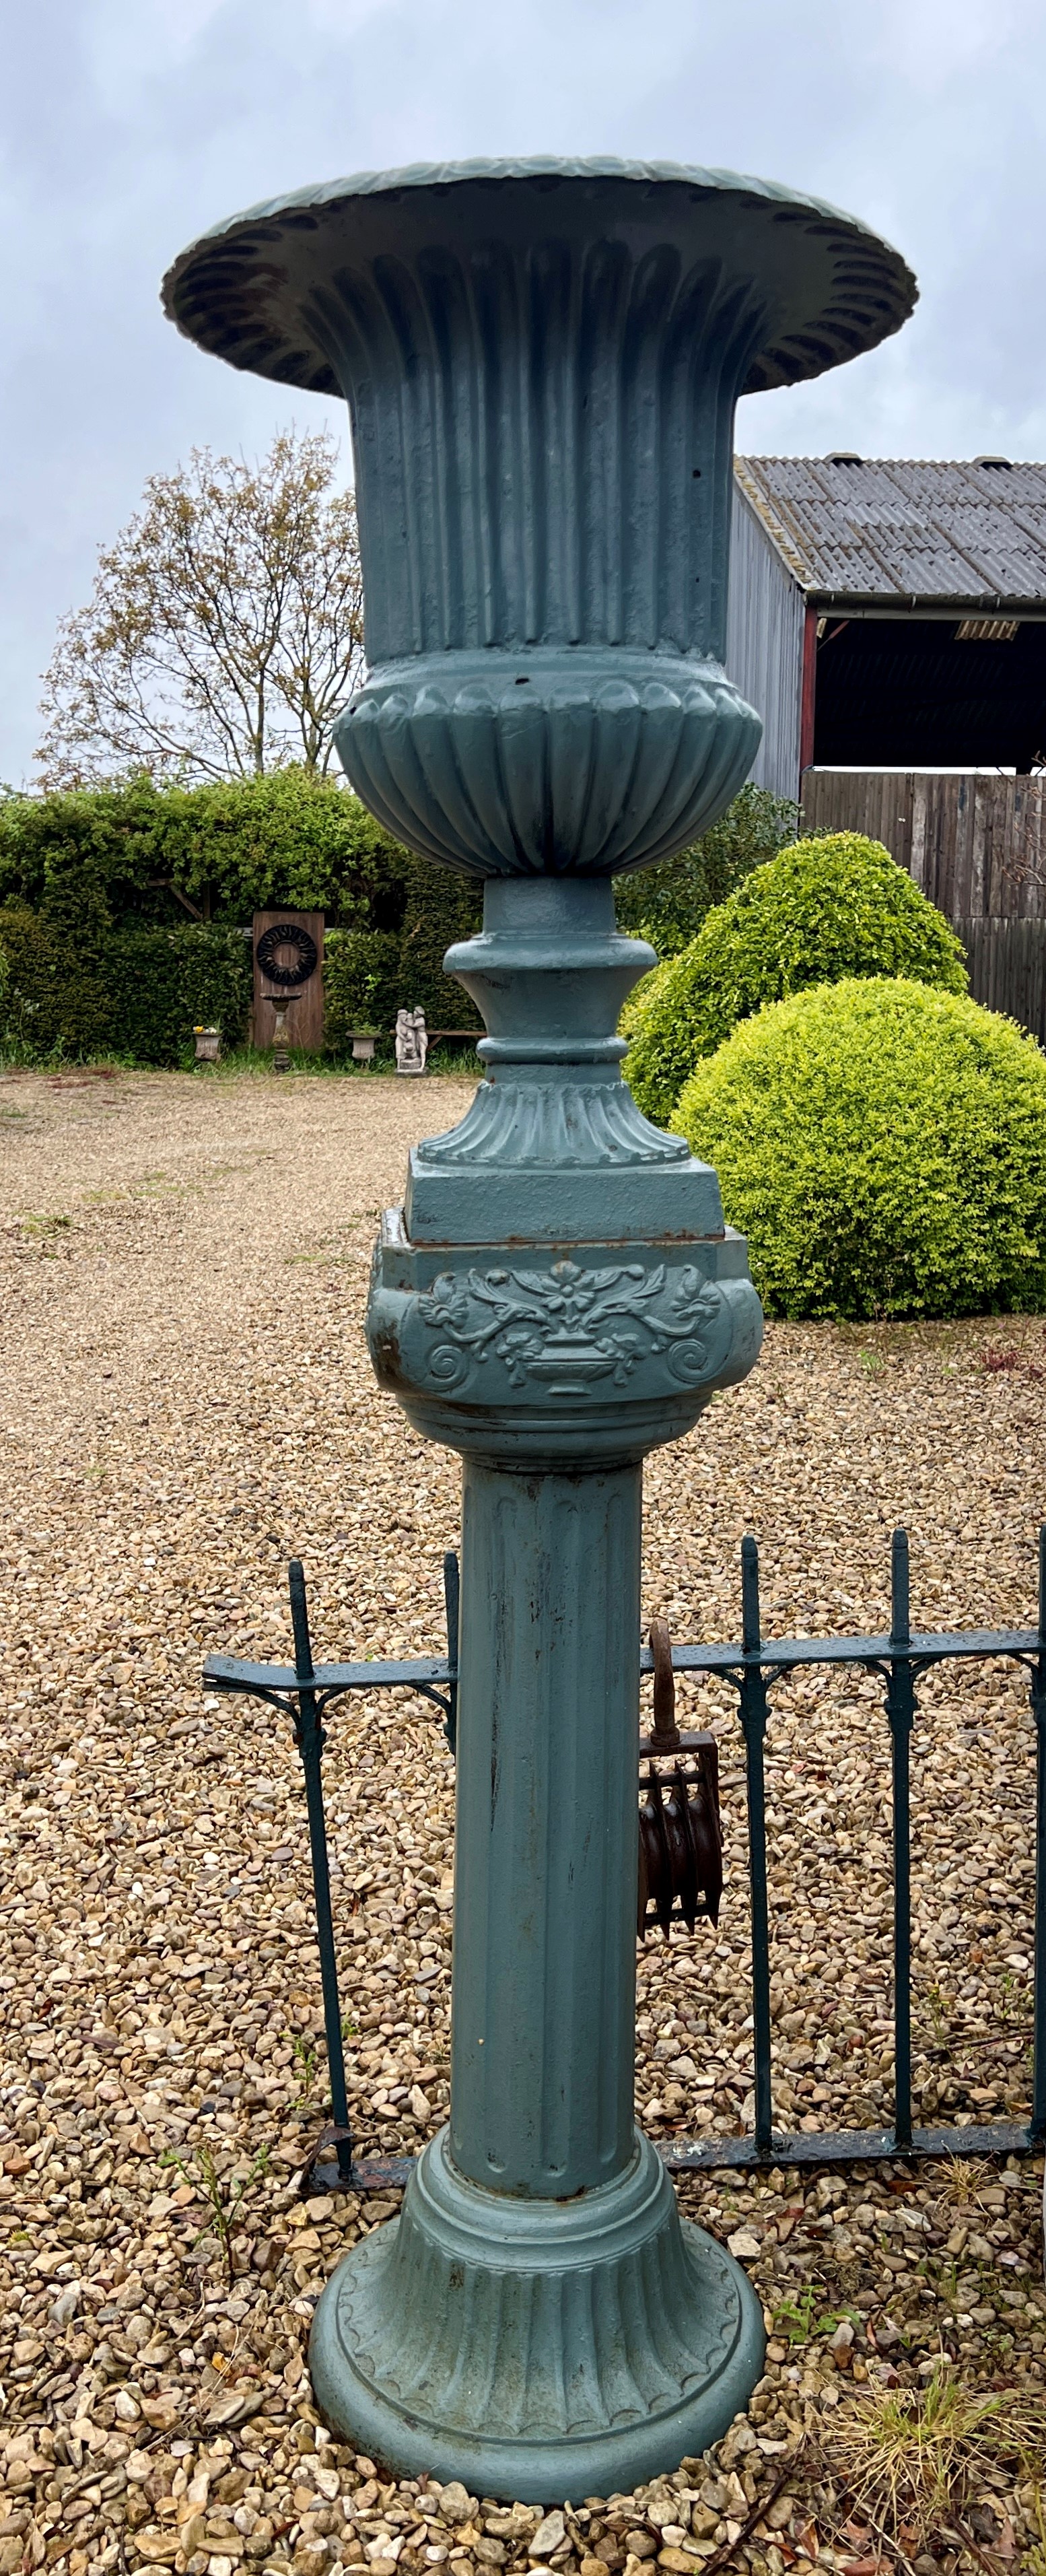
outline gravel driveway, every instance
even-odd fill
[[[1046,2321],[1037,2212],[1043,2163],[789,2172],[748,2187],[721,2170],[680,2185],[686,2207],[739,2249],[762,2291],[773,2340],[753,2414],[714,2456],[632,2499],[591,2500],[559,2525],[417,2481],[396,2486],[317,2427],[301,2356],[316,2293],[343,2243],[395,2205],[303,2202],[296,2175],[325,2107],[319,1984],[310,1920],[305,1822],[293,1747],[272,1714],[201,1697],[204,1652],[286,1654],[285,1559],[305,1557],[318,1654],[439,1652],[442,1550],[457,1540],[457,1464],[421,1442],[373,1386],[359,1325],[378,1209],[400,1195],[408,1142],[461,1114],[469,1088],[444,1081],[68,1073],[0,1078],[0,1221],[4,1275],[3,1828],[0,2258],[6,2483],[0,2573],[46,2564],[231,2576],[240,2563],[316,2576],[333,2561],[375,2569],[550,2564],[587,2575],[726,2563],[859,2562],[863,2524],[831,2461],[834,2426],[879,2386],[917,2386],[942,2350],[974,2385],[1042,2390]],[[761,1541],[767,1634],[886,1626],[890,1527],[910,1526],[915,1625],[1031,1624],[1036,1526],[1046,1515],[1044,1322],[1028,1317],[922,1328],[773,1328],[759,1370],[648,1470],[645,1602],[680,1638],[738,1633],[738,1543],[749,1528]],[[870,2124],[889,2116],[888,1740],[878,1687],[805,1678],[779,1687],[769,1743],[776,2115],[789,2128]],[[917,2118],[981,2118],[1027,2108],[1031,2003],[1033,1729],[1019,1679],[977,1668],[928,1683],[913,1757]],[[353,2112],[364,2150],[413,2151],[442,2119],[446,2097],[453,1776],[434,1710],[403,1698],[358,1703],[334,1718],[327,1787]],[[751,2117],[740,1734],[726,1695],[688,1684],[679,1711],[722,1736],[729,1874],[719,1934],[648,1941],[640,1962],[638,2096],[654,2136],[739,2128]],[[1030,2544],[1033,2479],[1001,2470],[976,2502],[978,2542],[1013,2563]]]

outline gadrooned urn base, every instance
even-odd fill
[[[708,828],[740,786],[759,746],[760,721],[714,658],[662,650],[548,645],[517,650],[441,651],[378,666],[335,723],[334,739],[345,770],[363,801],[393,835],[430,858],[485,878],[563,872],[609,876],[667,857]]]
[[[719,2439],[751,2393],[762,2371],[765,2339],[760,2302],[739,2265],[705,2232],[680,2220],[671,2181],[654,2148],[638,2132],[633,2162],[612,2182],[562,2203],[497,2196],[465,2179],[452,2164],[446,2129],[427,2147],[408,2185],[400,2218],[368,2235],[343,2261],[320,2298],[312,2329],[310,2363],[317,2404],[335,2431],[402,2474],[460,2479],[470,2492],[545,2504],[592,2493],[626,2492]]]

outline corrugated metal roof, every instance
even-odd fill
[[[1046,608],[1046,463],[989,464],[868,459],[849,463],[817,458],[737,457],[737,480],[801,588],[816,599],[900,607],[938,603]]]

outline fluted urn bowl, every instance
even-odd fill
[[[189,337],[239,367],[349,399],[355,452],[369,677],[335,728],[349,779],[392,834],[433,859],[481,876],[621,872],[670,856],[714,820],[750,770],[761,728],[724,671],[733,411],[738,394],[809,378],[897,330],[914,303],[915,284],[902,258],[850,216],[761,181],[667,164],[599,160],[472,163],[357,176],[262,205],[209,233],[176,261],[165,283],[165,309]]]

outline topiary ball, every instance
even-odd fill
[[[694,942],[646,978],[627,1006],[620,1025],[632,1042],[624,1071],[640,1108],[651,1118],[665,1120],[695,1064],[718,1047],[738,1023],[765,1004],[812,985],[855,976],[900,976],[960,994],[968,987],[963,950],[954,931],[882,845],[855,833],[795,841],[751,874],[728,901],[709,912]]]
[[[1046,1054],[1010,1021],[960,997],[905,980],[845,979],[764,1008],[739,1026],[714,1056],[699,1066],[683,1091],[671,1124],[718,1172],[727,1220],[748,1235],[752,1274],[769,1313],[788,1318],[940,1317],[1046,1306]]]

